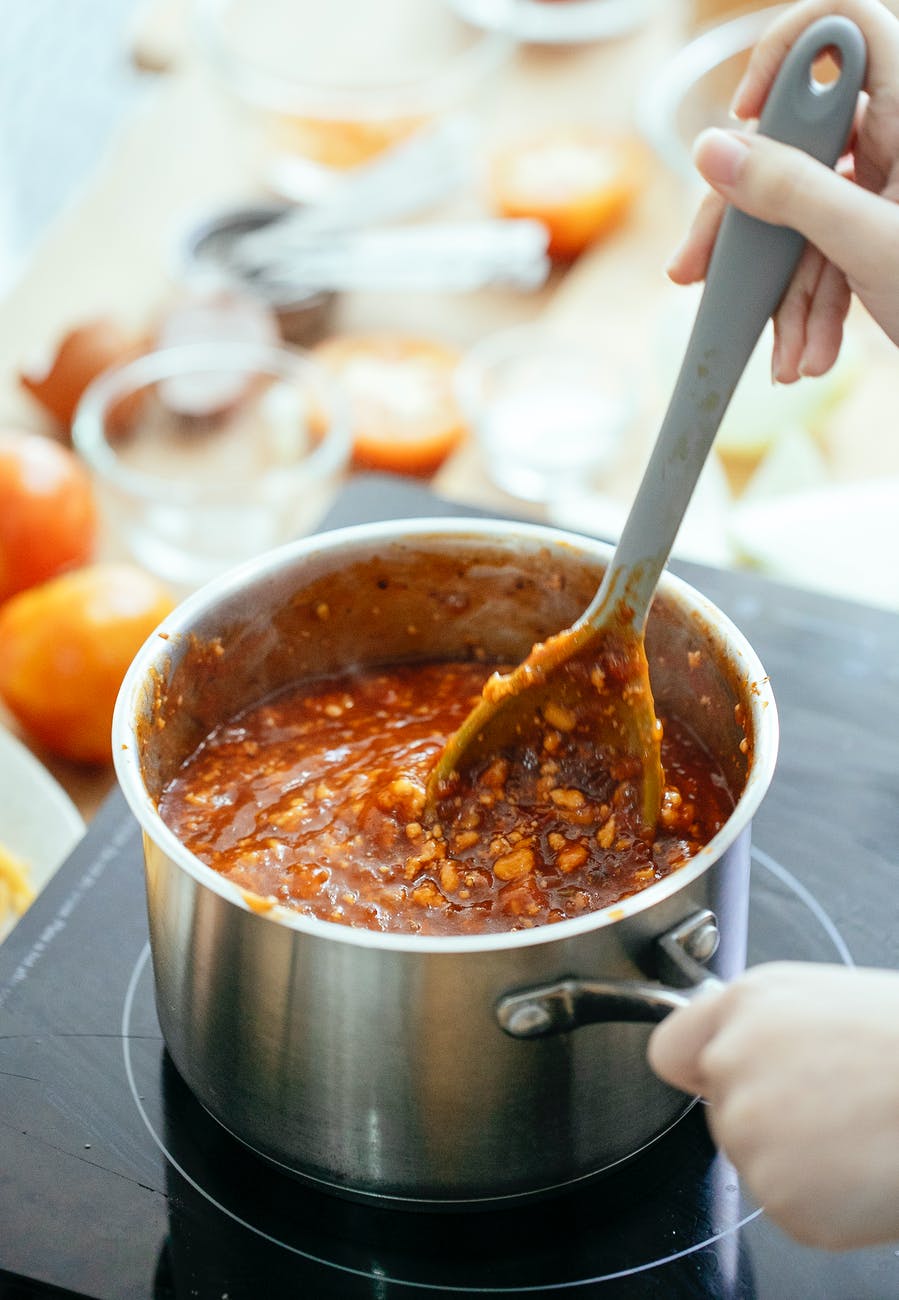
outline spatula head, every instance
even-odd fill
[[[608,774],[619,791],[618,797],[635,808],[643,834],[652,835],[657,824],[662,800],[661,731],[655,714],[643,637],[626,623],[597,635],[594,630],[573,628],[534,646],[527,658],[510,672],[494,674],[486,683],[480,701],[443,750],[427,784],[427,804],[432,809],[448,793],[462,772],[476,772],[479,766],[499,754],[533,763],[546,754],[574,756],[583,768],[585,780],[595,779],[598,769]]]

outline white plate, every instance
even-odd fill
[[[899,477],[848,484],[836,484],[739,504],[730,521],[730,538],[740,556],[762,571],[787,582],[893,610],[899,610],[899,574],[895,560],[899,552]]]
[[[84,833],[84,822],[70,798],[50,774],[25,746],[7,731],[0,727],[0,843],[27,866],[29,884],[36,894],[40,892]],[[0,942],[9,933],[18,918],[4,913],[0,918]]]
[[[617,38],[646,22],[659,0],[567,0],[557,3],[548,3],[544,0],[446,0],[451,8],[464,20],[483,29],[504,32],[523,42],[542,44],[571,44]]]

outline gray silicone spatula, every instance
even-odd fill
[[[790,228],[764,223],[732,208],[725,213],[708,268],[704,291],[677,381],[655,445],[614,554],[595,598],[573,626],[535,647],[520,666],[487,682],[481,699],[441,752],[428,784],[429,807],[447,790],[455,774],[490,754],[507,752],[531,733],[550,703],[589,709],[598,750],[632,776],[644,830],[653,831],[659,816],[663,782],[658,731],[644,645],[644,628],[654,592],[726,408],[763,329],[788,286],[805,244],[802,236]],[[786,56],[765,105],[758,130],[833,167],[846,146],[865,72],[867,52],[862,34],[850,20],[829,15],[807,28]],[[825,49],[834,52],[840,75],[826,85],[816,82],[812,68]],[[570,672],[574,656],[596,666],[592,676]],[[602,701],[584,699],[589,690],[600,690]]]

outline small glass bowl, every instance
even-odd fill
[[[324,371],[309,356],[277,345],[223,342],[184,344],[158,350],[110,369],[93,381],[82,397],[73,424],[73,443],[98,482],[111,546],[123,545],[137,563],[181,591],[192,590],[228,567],[313,529],[331,501],[350,458],[351,434],[343,400]]]
[[[457,394],[463,411],[482,452],[485,470],[497,487],[523,500],[548,503],[590,478],[601,477],[616,461],[637,406],[622,371],[589,344],[534,325],[504,330],[477,343],[464,358],[457,373]]]
[[[317,199],[330,179],[372,161],[444,116],[469,108],[477,92],[490,85],[515,46],[505,33],[483,31],[463,21],[441,0],[416,0],[415,5],[372,4],[370,0],[301,0],[197,0],[198,44],[214,75],[229,94],[252,111],[262,130],[266,182],[278,193],[292,200]]]
[[[692,148],[697,135],[709,126],[733,126],[728,110],[731,98],[748,63],[752,50],[765,30],[789,5],[779,4],[749,11],[705,30],[679,49],[667,63],[655,71],[636,107],[638,127],[665,164],[675,173],[699,186],[702,182],[692,160]]]

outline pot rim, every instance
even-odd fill
[[[666,569],[657,588],[700,617],[720,645],[725,645],[746,684],[754,741],[752,770],[734,810],[722,828],[689,862],[647,888],[606,907],[575,918],[522,930],[476,935],[428,935],[376,931],[322,920],[277,903],[263,909],[248,902],[248,893],[195,857],[164,822],[142,778],[135,718],[139,713],[149,675],[172,639],[189,633],[199,617],[240,591],[320,550],[355,550],[360,543],[424,541],[448,537],[518,538],[533,543],[562,547],[609,561],[615,548],[598,539],[538,523],[464,517],[424,518],[358,524],[305,537],[260,555],[215,578],[180,602],[143,644],[128,669],[117,697],[112,726],[113,759],[118,783],[145,836],[193,880],[244,911],[310,936],[359,947],[400,952],[453,954],[527,948],[576,938],[642,913],[674,896],[702,876],[749,825],[769,786],[776,763],[779,734],[776,704],[767,674],[751,645],[727,616],[695,588]]]

